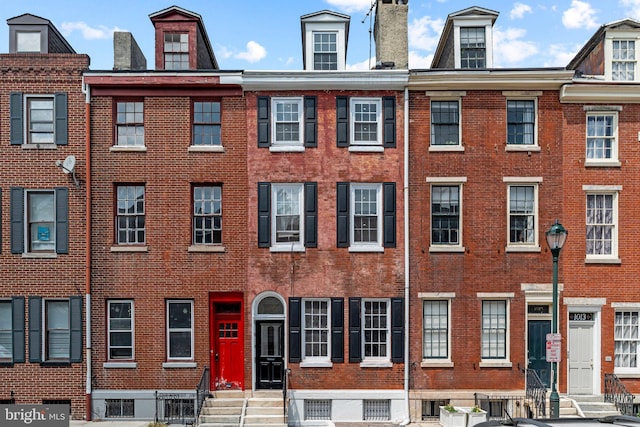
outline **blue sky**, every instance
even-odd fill
[[[155,0],[86,0],[0,0],[3,20],[29,13],[51,20],[78,53],[87,53],[91,58],[91,70],[110,70],[113,65],[112,31],[131,31],[146,57],[150,68],[154,64],[154,32],[148,14],[176,5],[201,15],[220,67],[227,70],[302,70],[302,53],[300,29],[300,16],[326,9],[351,15],[347,64],[350,69],[368,69],[370,62],[369,53],[375,54],[375,47],[370,46],[370,23],[369,12],[372,0],[170,0],[166,2]],[[497,67],[530,67],[565,66],[579,49],[601,25],[628,17],[640,20],[640,0],[521,0],[515,1],[409,0],[409,66],[414,69],[428,68],[447,14],[472,6],[479,6],[500,12],[494,28],[494,62]],[[0,26],[0,52],[8,52],[8,28],[6,24]]]

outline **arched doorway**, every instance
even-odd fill
[[[254,324],[253,343],[254,352],[255,384],[255,389],[282,389],[285,366],[285,307],[284,300],[277,294],[270,291],[259,296],[254,300],[253,313]]]

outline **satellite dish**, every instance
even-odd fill
[[[70,155],[66,157],[61,166],[64,172],[68,174],[75,171],[74,170],[76,162],[75,156],[71,155]]]

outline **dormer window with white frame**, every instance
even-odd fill
[[[640,55],[638,48],[640,45],[640,34],[636,31],[608,31],[605,40],[605,80],[612,81],[639,81],[638,72],[638,59]]]
[[[315,70],[337,70],[338,63],[337,42],[337,32],[313,32],[313,55],[314,59],[313,68]]]
[[[455,68],[460,69],[484,69],[493,67],[492,30],[492,23],[490,19],[473,20],[469,19],[456,22],[454,28],[455,62]]]
[[[342,71],[346,69],[346,55],[350,16],[325,10],[302,16],[301,21],[303,57],[303,69],[310,71]]]

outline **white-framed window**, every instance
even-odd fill
[[[26,252],[31,253],[55,253],[56,249],[56,216],[55,191],[46,191],[26,190],[26,201],[27,207],[26,212],[27,237],[26,239],[27,243]]]
[[[8,361],[13,359],[13,312],[11,300],[0,300],[0,361]]]
[[[423,360],[428,361],[450,360],[450,300],[443,300],[423,300]]]
[[[167,312],[167,356],[168,360],[193,360],[194,353],[193,300],[167,300],[166,306]]]
[[[431,146],[461,146],[460,100],[431,100]]]
[[[54,102],[54,97],[43,95],[25,95],[26,109],[26,124],[27,128],[28,144],[55,144]]]
[[[461,68],[466,69],[473,69],[486,68],[487,51],[486,46],[485,27],[460,27],[460,54]]]
[[[505,178],[504,181],[508,183],[507,188],[507,194],[508,206],[507,210],[508,220],[508,242],[507,246],[508,250],[516,250],[539,249],[538,232],[538,183],[542,178],[537,179],[538,182],[518,182],[519,178]]]
[[[431,234],[430,251],[443,252],[463,252],[464,248],[462,243],[463,237],[462,203],[463,197],[463,184],[467,181],[466,177],[428,177],[426,181],[430,183],[431,217]]]
[[[537,99],[507,99],[507,145],[520,146],[532,146],[537,145]]]
[[[352,97],[350,100],[350,137],[351,145],[382,145],[382,102],[381,98],[362,98]]]
[[[116,243],[120,245],[139,245],[145,243],[145,189],[144,185],[117,185],[116,188]]]
[[[132,300],[109,300],[107,305],[108,321],[108,356],[109,360],[129,360],[134,359],[134,305]]]
[[[640,314],[637,308],[624,309],[616,309],[614,323],[614,371],[618,374],[640,374],[639,356],[640,346],[639,322]]]
[[[164,33],[164,70],[184,70],[189,69],[189,45],[188,40],[190,36],[186,33]]]
[[[42,39],[41,31],[15,31],[16,43],[16,53],[31,52],[41,52],[41,37]]]
[[[338,60],[337,43],[338,37],[337,32],[325,32],[313,32],[313,70],[338,70]]]
[[[498,360],[503,361],[508,359],[508,300],[494,300],[484,299],[482,303],[481,343],[481,356],[483,361],[493,361]]]
[[[276,146],[286,146],[290,145],[303,146],[303,97],[290,97],[288,98],[272,98],[271,101],[272,120],[271,137],[272,144]]]
[[[193,101],[193,115],[192,146],[218,147],[222,145],[221,136],[221,103],[218,101]]]
[[[272,186],[272,234],[271,238],[272,246],[285,246],[290,249],[295,248],[303,250],[304,246],[304,217],[303,213],[304,203],[304,191],[303,184],[292,183],[286,184],[274,184]]]
[[[222,243],[222,187],[218,185],[197,185],[193,187],[193,245],[209,245]]]
[[[144,147],[144,103],[141,101],[121,101],[116,103],[116,145],[124,147]]]
[[[304,330],[302,337],[303,360],[308,361],[313,361],[330,362],[331,336],[331,322],[330,301],[327,299],[304,299],[302,309],[302,322]]]
[[[582,187],[587,191],[586,198],[586,258],[587,262],[605,262],[618,260],[618,231],[617,227],[618,219],[618,194],[619,188],[606,186],[598,187],[593,186],[589,187]]]
[[[617,112],[597,112],[587,112],[586,119],[586,157],[585,164],[597,165],[602,164],[606,165],[610,163],[618,161],[618,116]]]
[[[44,360],[49,361],[66,361],[70,359],[70,342],[71,338],[70,317],[70,309],[68,300],[44,300],[44,334],[43,338]]]
[[[369,247],[382,248],[382,184],[358,184],[352,183],[351,188],[350,222],[352,225],[350,230],[351,236],[351,247]]]
[[[371,361],[388,361],[390,358],[390,340],[391,336],[390,329],[390,301],[387,299],[362,299],[362,353],[364,362]]]
[[[635,30],[607,30],[604,40],[604,76],[606,81],[636,81],[640,80],[638,73],[638,58],[640,58],[640,53],[638,50],[640,47],[640,37]]]

